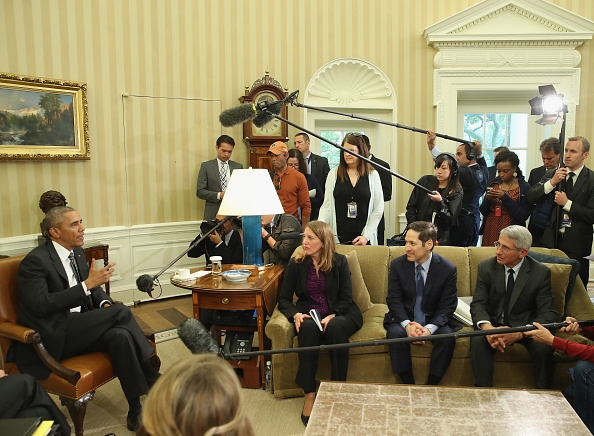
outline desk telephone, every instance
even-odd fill
[[[243,332],[227,331],[224,344],[223,351],[225,355],[233,353],[241,353],[250,352],[252,349],[252,343],[254,335],[254,332]],[[235,357],[235,359],[248,359],[251,357]]]

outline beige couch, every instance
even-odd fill
[[[404,247],[369,246],[363,247],[339,246],[338,251],[343,254],[355,251],[357,255],[349,260],[353,279],[353,294],[363,313],[364,325],[349,341],[356,342],[384,339],[386,332],[383,326],[384,315],[387,311],[386,300],[390,261],[404,253]],[[392,373],[387,345],[351,348],[347,381],[355,382],[400,383],[400,379]],[[496,353],[495,361],[494,387],[535,388],[529,354],[523,346],[517,344],[506,349],[505,353]],[[476,282],[478,263],[495,255],[495,249],[488,247],[463,248],[459,247],[436,247],[435,252],[447,258],[457,266],[458,276],[458,296],[471,296]],[[274,395],[280,398],[304,395],[302,390],[296,386],[294,380],[298,364],[297,353],[272,355]],[[441,381],[441,385],[474,386],[469,345],[470,341],[467,337],[458,339],[451,365]],[[272,349],[297,348],[297,338],[293,323],[275,309],[265,329],[266,335],[271,339]],[[579,278],[567,306],[566,314],[581,320],[594,319],[594,308]],[[551,265],[553,290],[560,320],[564,319],[563,309],[570,265]],[[414,376],[417,381],[423,384],[427,378],[432,344],[411,346]],[[568,370],[575,362],[562,353],[556,352],[557,365],[553,386],[560,389],[571,383]],[[317,379],[322,380],[330,379],[330,368],[327,352],[321,352]],[[543,253],[566,257],[560,250],[534,249]],[[357,259],[363,279],[357,284]],[[571,338],[586,343],[590,342],[579,334]],[[372,304],[363,303],[367,290]],[[470,331],[472,327],[465,327],[459,332]]]

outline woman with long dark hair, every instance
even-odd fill
[[[430,194],[416,187],[412,190],[406,209],[407,224],[418,221],[432,222],[437,228],[437,239],[438,245],[449,245],[449,239],[450,227],[457,224],[458,217],[462,208],[463,191],[459,181],[458,164],[454,156],[443,152],[435,159],[435,175],[427,175],[418,180],[418,184],[436,193]]]
[[[519,165],[519,158],[516,153],[509,151],[499,153],[495,159],[498,176],[491,182],[480,208],[483,220],[479,234],[483,235],[482,246],[491,246],[498,241],[500,230],[511,225],[518,225],[525,226],[531,211],[527,198],[527,193],[531,187],[525,180]]]
[[[326,183],[324,198],[324,202],[320,210],[319,220],[328,223],[341,244],[366,245],[377,245],[377,229],[384,210],[384,198],[379,174],[369,163],[341,149],[339,165],[330,171]],[[341,143],[343,147],[369,159],[369,149],[360,134],[347,134]]]

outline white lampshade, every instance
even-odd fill
[[[284,213],[284,210],[273,184],[267,169],[250,169],[237,169],[233,171],[218,212],[219,215],[228,216],[235,216],[239,215],[244,216],[277,214]]]

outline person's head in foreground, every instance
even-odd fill
[[[240,382],[231,366],[224,360],[212,354],[198,354],[178,362],[163,374],[150,391],[144,404],[141,427],[137,434],[145,436],[199,436],[214,435],[237,436],[252,436],[254,432],[248,419],[244,414],[244,408]]]

